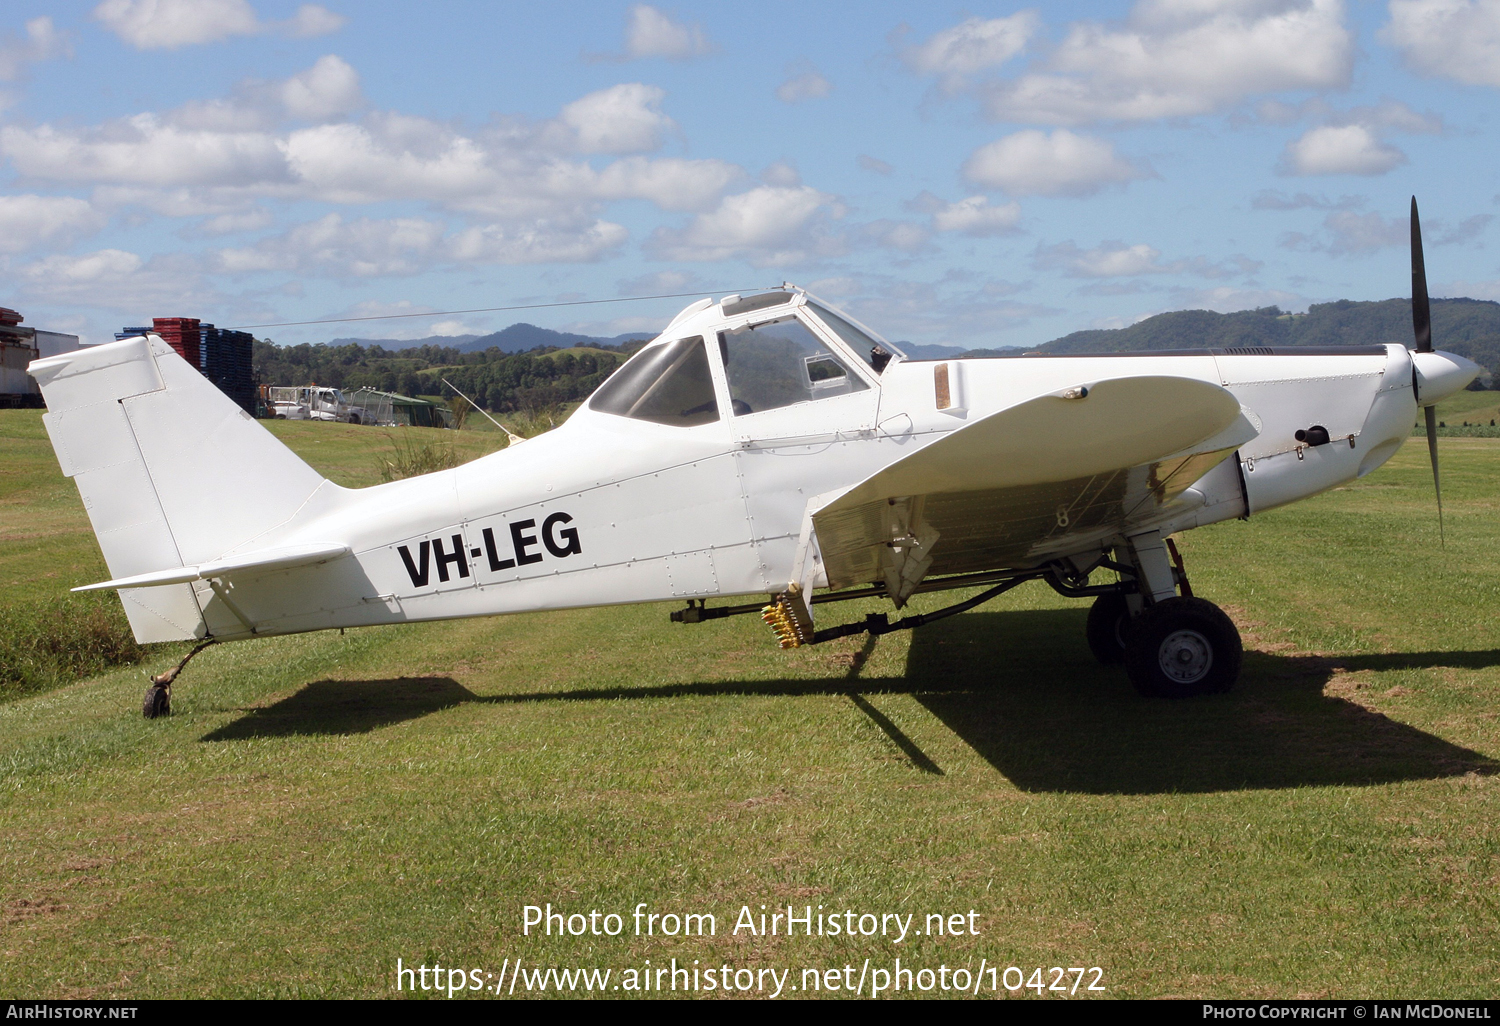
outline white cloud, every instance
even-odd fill
[[[684,229],[657,228],[646,246],[658,258],[688,261],[715,261],[742,257],[756,266],[800,263],[816,255],[829,255],[842,249],[842,242],[831,235],[819,232],[819,219],[834,207],[835,198],[806,186],[793,187],[761,185],[746,192],[725,197],[716,209],[699,215]]]
[[[679,270],[665,270],[645,274],[634,278],[617,280],[618,294],[622,296],[634,296],[682,293],[692,291],[708,291],[706,284],[695,273]]]
[[[882,276],[865,276],[856,284],[833,279],[844,287],[837,292],[820,282],[814,284],[813,291],[850,297],[840,303],[851,314],[892,341],[908,340],[921,344],[976,346],[1006,344],[1006,335],[1034,319],[1063,312],[1035,303],[1025,303],[1008,298],[1017,288],[1007,282],[988,281],[971,275],[949,275],[935,281],[919,281]]]
[[[1410,244],[1409,222],[1406,218],[1386,219],[1376,213],[1358,214],[1351,211],[1338,211],[1327,215],[1322,224],[1329,238],[1325,241],[1295,232],[1286,234],[1279,243],[1287,248],[1327,252],[1335,256],[1367,254],[1386,247],[1405,247]]]
[[[294,17],[285,24],[286,33],[295,38],[309,38],[333,33],[339,29],[347,22],[346,18],[316,4],[305,4],[300,6]]]
[[[861,169],[888,176],[893,173],[894,167],[887,162],[866,154],[859,154],[857,158],[858,165]]]
[[[1128,246],[1121,242],[1106,242],[1093,249],[1083,250],[1070,241],[1046,247],[1039,247],[1033,257],[1033,264],[1039,269],[1062,269],[1069,277],[1101,278],[1134,276],[1159,273],[1168,273],[1171,269],[1160,264],[1158,250],[1145,244]]]
[[[640,3],[630,9],[626,32],[625,53],[626,59],[661,58],[680,60],[709,53],[714,48],[700,26],[676,23],[659,9]]]
[[[262,30],[254,10],[246,0],[105,0],[94,9],[93,16],[126,42],[138,49],[174,49],[182,46],[215,42],[234,36],[256,34]]]
[[[1046,70],[985,87],[986,110],[996,120],[1066,125],[1190,116],[1212,112],[1257,94],[1294,90],[1338,88],[1349,83],[1355,42],[1343,22],[1342,0],[1229,0],[1220,4],[1189,0],[1145,0],[1133,9],[1127,25],[1119,28],[1097,22],[1076,22],[1049,59]]]
[[[594,175],[585,195],[600,199],[646,199],[664,210],[697,211],[710,207],[730,184],[744,175],[743,169],[716,159],[700,159],[627,157],[607,165]]]
[[[347,63],[336,55],[324,55],[311,68],[280,83],[277,92],[283,108],[294,118],[318,121],[350,113],[364,104],[358,73]]]
[[[274,271],[314,274],[337,278],[360,278],[414,275],[440,264],[521,264],[594,261],[625,242],[629,234],[622,226],[602,221],[573,225],[535,224],[519,228],[494,224],[471,227],[449,235],[443,222],[419,218],[365,219],[347,220],[336,212],[245,247],[222,249],[216,255],[216,270],[234,274]]]
[[[1480,237],[1490,222],[1494,219],[1493,215],[1480,214],[1469,217],[1450,229],[1443,228],[1440,221],[1432,226],[1439,229],[1431,234],[1431,244],[1436,246],[1460,244],[1472,241]]]
[[[636,83],[618,85],[586,95],[563,108],[555,124],[568,149],[587,154],[622,154],[655,150],[661,145],[662,135],[675,129],[675,123],[659,110],[666,93],[662,88]]]
[[[263,208],[256,207],[246,211],[221,214],[207,219],[195,228],[194,234],[216,236],[263,229],[274,223],[271,213]]]
[[[667,210],[708,211],[745,171],[722,160],[633,156],[602,162],[579,159],[579,155],[616,154],[657,148],[675,125],[659,108],[665,94],[658,87],[629,83],[587,94],[548,120],[498,119],[477,133],[467,133],[451,124],[392,112],[374,112],[354,121],[340,119],[343,112],[364,104],[356,71],[340,58],[328,54],[308,70],[280,82],[243,81],[232,98],[190,104],[164,114],[147,113],[91,127],[0,125],[0,151],[23,177],[42,181],[96,184],[96,197],[113,207],[137,204],[170,216],[242,213],[258,198],[299,199],[352,205],[389,201],[426,202],[493,220],[539,219],[537,230],[550,237],[540,224],[592,225],[603,202],[641,198]],[[288,118],[325,123],[281,128]]]
[[[629,233],[623,226],[601,220],[577,229],[555,229],[543,223],[514,229],[498,225],[470,228],[453,238],[449,247],[451,257],[461,262],[507,264],[562,263],[592,262],[601,259],[626,241]]]
[[[1500,0],[1392,0],[1389,4],[1390,21],[1380,32],[1381,39],[1401,50],[1408,65],[1418,72],[1431,76],[1448,78],[1470,85],[1500,86]]]
[[[75,130],[43,125],[33,128],[11,125],[0,128],[0,149],[22,175],[51,181],[100,182],[162,186],[208,184],[237,185],[286,180],[286,163],[273,136],[257,133],[183,130],[148,112],[94,129]]]
[[[284,234],[264,239],[249,248],[220,250],[217,269],[230,273],[269,271],[309,271],[337,277],[364,277],[412,274],[427,269],[444,236],[443,223],[415,218],[379,219],[362,218],[347,222],[335,212],[313,221],[296,226]]]
[[[88,202],[75,198],[27,194],[0,196],[0,252],[17,253],[42,244],[65,245],[81,237],[94,234],[104,227],[107,217],[92,208]]]
[[[35,301],[130,311],[133,317],[150,316],[152,310],[209,308],[219,305],[223,299],[204,286],[200,269],[191,257],[155,257],[148,261],[134,253],[115,249],[105,249],[78,256],[53,255],[21,267],[16,277],[28,298]]]
[[[1325,126],[1311,129],[1298,139],[1288,144],[1283,155],[1281,167],[1283,173],[1298,175],[1320,175],[1333,174],[1380,175],[1405,162],[1407,158],[1401,150],[1381,142],[1369,128],[1361,125],[1348,125],[1343,127]]]
[[[928,247],[931,235],[930,230],[922,225],[914,222],[880,219],[861,226],[859,234],[878,245],[908,253],[916,253]]]
[[[1290,196],[1275,190],[1266,189],[1258,192],[1252,199],[1251,205],[1252,209],[1259,209],[1284,211],[1308,208],[1333,210],[1340,209],[1349,209],[1363,205],[1367,201],[1366,197],[1345,195],[1336,200],[1331,200],[1322,195],[1316,196],[1303,192]]]
[[[175,49],[185,46],[216,42],[236,36],[254,35],[269,31],[278,31],[297,38],[305,38],[335,32],[347,20],[318,5],[304,4],[293,18],[283,23],[262,23],[247,0],[105,0],[94,9],[93,16],[124,41],[138,49]]]
[[[832,84],[815,68],[803,62],[790,65],[787,70],[787,77],[775,90],[776,97],[783,102],[791,104],[824,97],[830,94],[833,88]]]
[[[1026,10],[1008,17],[992,19],[970,18],[960,24],[936,33],[924,42],[903,51],[902,59],[914,72],[940,76],[948,89],[960,88],[964,78],[1001,65],[1023,51],[1041,24],[1040,16],[1033,10]]]
[[[978,195],[945,205],[932,213],[933,225],[938,232],[960,232],[973,236],[990,236],[1013,233],[1020,217],[1020,206],[1014,202],[998,207],[990,206],[987,197]]]
[[[1260,262],[1237,256],[1217,263],[1204,256],[1185,258],[1164,262],[1158,249],[1145,244],[1128,245],[1120,241],[1107,241],[1092,249],[1083,250],[1070,240],[1050,246],[1039,245],[1033,255],[1033,265],[1040,270],[1062,270],[1066,276],[1078,278],[1117,278],[1159,274],[1189,274],[1214,279],[1253,274],[1263,266]]]
[[[28,20],[25,24],[25,37],[17,37],[8,33],[0,42],[0,81],[15,81],[21,78],[27,65],[62,56],[72,56],[70,36],[55,27],[50,17],[43,16]]]
[[[1116,153],[1111,143],[1097,138],[1076,134],[1065,129],[1058,129],[1049,134],[1036,130],[1024,130],[982,146],[972,154],[963,167],[964,178],[974,184],[1005,191],[1012,195],[1087,196],[1111,184],[1121,184],[1144,176],[1142,172]]]

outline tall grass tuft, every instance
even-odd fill
[[[447,432],[433,429],[410,428],[403,429],[391,437],[391,450],[378,459],[381,481],[389,482],[459,466],[465,459],[457,450]]]
[[[140,662],[148,652],[135,641],[117,598],[112,594],[87,593],[67,596],[50,601],[0,608],[0,701],[6,701],[98,674],[114,666]]]

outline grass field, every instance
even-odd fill
[[[178,647],[84,682],[0,704],[0,994],[6,997],[391,996],[396,960],[499,971],[503,963],[613,968],[680,962],[781,969],[887,966],[1100,966],[1109,996],[1493,996],[1500,971],[1500,625],[1500,439],[1442,438],[1448,543],[1440,549],[1424,447],[1417,439],[1376,475],[1297,506],[1187,534],[1182,545],[1197,592],[1224,605],[1240,623],[1248,648],[1241,685],[1230,695],[1179,703],[1138,699],[1120,670],[1094,665],[1082,640],[1086,606],[1033,586],[915,633],[780,652],[754,616],[688,627],[667,623],[668,606],[582,611],[253,641],[207,650],[178,681],[169,720],[142,720],[143,671],[168,666]],[[59,476],[35,414],[0,411],[1,605],[40,601],[104,573],[73,486]],[[791,904],[878,913],[977,913],[978,935],[889,939],[731,935],[739,908]],[[370,428],[278,423],[272,429],[316,466],[347,485],[378,480]],[[625,915],[623,937],[522,937],[522,906],[549,903],[565,911]],[[631,937],[629,913],[642,901],[654,912],[714,912],[716,937]],[[460,434],[478,452],[496,436]]]

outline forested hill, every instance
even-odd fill
[[[1363,302],[1343,300],[1311,306],[1306,314],[1288,314],[1275,306],[1226,314],[1200,310],[1176,311],[1152,316],[1126,328],[1076,332],[1040,346],[1037,351],[1056,353],[1112,352],[1234,346],[1326,346],[1395,343],[1410,345],[1413,340],[1410,299]],[[1435,299],[1431,301],[1434,347],[1471,358],[1493,372],[1500,368],[1500,303],[1469,299]]]
[[[484,335],[436,336],[413,340],[346,338],[332,340],[329,345],[337,347],[352,344],[391,351],[404,351],[430,346],[453,349],[466,353],[481,352],[494,347],[510,353],[526,352],[543,347],[562,349],[583,346],[615,347],[654,337],[652,333],[631,333],[610,337],[596,337],[556,331],[520,322],[499,331]]]
[[[508,353],[495,347],[479,352],[428,345],[394,351],[359,344],[278,346],[257,340],[254,351],[254,371],[263,385],[299,385],[313,383],[349,390],[363,386],[410,395],[444,395],[444,377],[484,407],[497,412],[543,412],[587,397],[641,342],[614,347],[580,346],[558,350],[543,348],[524,353]]]

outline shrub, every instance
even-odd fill
[[[141,661],[149,651],[136,643],[116,595],[106,593],[71,594],[51,601],[0,608],[0,702],[102,673],[112,667]]]
[[[446,433],[433,429],[410,428],[401,430],[391,438],[391,451],[379,458],[380,480],[388,482],[451,468],[465,462]]]

